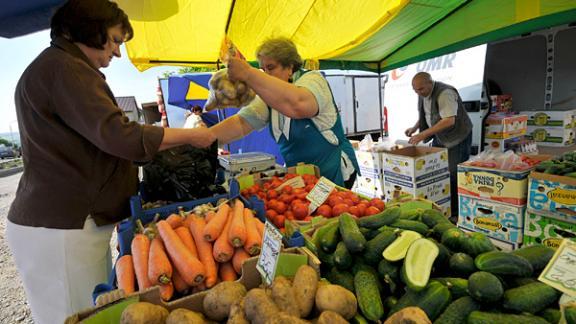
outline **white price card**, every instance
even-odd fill
[[[284,187],[289,185],[293,188],[301,188],[305,187],[305,183],[302,178],[301,176],[297,176],[286,181],[276,188],[274,189],[278,192],[280,192]]]
[[[323,204],[334,189],[336,185],[325,177],[321,177],[313,188],[306,197],[311,203],[309,207],[310,214],[317,208]]]
[[[538,280],[570,296],[575,297],[576,295],[576,242],[573,242],[565,238],[546,267],[540,275]]]
[[[270,222],[266,221],[261,251],[257,264],[257,269],[264,278],[267,285],[270,285],[274,279],[279,256],[282,246],[282,235]]]

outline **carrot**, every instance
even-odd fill
[[[226,224],[228,217],[230,208],[227,204],[223,204],[219,209],[211,221],[207,222],[207,223],[204,229],[204,239],[207,241],[212,242],[216,240],[220,235],[222,231]]]
[[[244,222],[244,205],[241,200],[237,199],[234,204],[232,221],[231,221],[228,233],[229,238],[229,242],[235,247],[239,247],[243,246],[246,239],[246,228]]]
[[[231,245],[228,234],[229,233],[229,229],[231,225],[233,217],[232,215],[233,211],[230,209],[230,214],[227,221],[224,229],[218,238],[214,243],[213,250],[213,256],[215,260],[222,263],[230,260],[234,252],[234,247]]]
[[[178,292],[178,293],[185,294],[189,288],[189,286],[182,278],[177,269],[175,269],[173,273],[172,279],[173,287],[174,285],[174,290]]]
[[[255,224],[257,228],[259,233],[260,233],[261,239],[262,240],[264,236],[264,230],[265,224],[258,220],[253,222]]]
[[[235,251],[232,261],[233,267],[236,272],[236,273],[241,274],[242,270],[242,265],[246,259],[250,258],[250,255],[242,248],[237,248]]]
[[[244,244],[244,249],[251,255],[256,255],[260,253],[261,247],[261,243],[262,239],[260,234],[256,226],[255,222],[259,222],[259,220],[255,219],[253,214],[251,210],[245,207],[244,212],[244,221],[246,229],[246,240]]]
[[[231,262],[228,262],[221,264],[219,270],[219,277],[220,277],[222,281],[236,281],[238,278],[237,274]]]
[[[206,226],[204,218],[194,215],[189,216],[191,224],[189,228],[195,241],[199,258],[205,268],[206,272],[206,278],[205,282],[207,287],[210,288],[217,283],[218,272],[216,267],[216,263],[213,257],[213,248],[212,243],[205,241],[203,237],[204,227]]]
[[[172,298],[174,291],[174,286],[172,282],[167,283],[169,284],[159,285],[158,285],[160,289],[160,293],[162,300],[167,301],[168,301]]]
[[[193,294],[204,291],[208,288],[207,287],[204,282],[192,288],[192,294]]]
[[[190,227],[191,219],[192,215],[190,214],[188,215],[186,215],[183,220],[182,225],[184,227],[188,228]]]
[[[135,273],[138,285],[138,289],[142,291],[152,286],[148,277],[148,263],[150,248],[150,239],[146,235],[142,234],[136,234],[133,239],[131,243],[131,250]]]
[[[175,214],[171,214],[166,218],[166,222],[168,222],[171,226],[174,229],[180,226],[182,226],[183,218],[181,215]]]
[[[197,250],[196,245],[188,227],[181,226],[175,229],[175,231],[178,236],[184,244],[190,251],[194,257],[198,258],[198,254]]]
[[[118,288],[123,290],[127,295],[133,293],[135,290],[135,279],[134,266],[131,255],[125,255],[118,258],[115,269],[117,280]]]
[[[150,250],[148,262],[148,278],[151,284],[166,284],[170,282],[172,277],[173,269],[165,250],[164,245],[160,237],[155,237],[151,242],[150,246]]]
[[[195,257],[192,254],[180,239],[168,222],[162,220],[156,224],[159,234],[163,241],[166,247],[166,250],[175,267],[179,272],[185,282],[189,285],[193,286],[198,284],[204,280],[206,274],[204,265]]]
[[[212,222],[210,221],[213,219],[216,214],[213,210],[207,212],[205,217],[206,221],[206,223]]]

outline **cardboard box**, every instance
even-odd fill
[[[528,202],[527,207],[537,213],[549,213],[551,217],[561,220],[576,223],[576,178],[546,174],[538,172],[531,172],[529,176],[528,187]]]
[[[573,128],[566,129],[561,127],[541,126],[528,126],[526,134],[526,138],[535,141],[538,145],[553,146],[559,146],[572,145],[574,142],[575,136]]]
[[[576,223],[571,223],[553,218],[550,214],[544,213],[539,213],[529,210],[527,210],[525,217],[524,237],[523,241],[525,245],[542,244],[557,249],[564,238],[571,239],[572,241],[576,241]]]
[[[505,241],[498,239],[488,237],[495,247],[503,251],[512,251],[518,249],[523,244]],[[468,233],[473,233],[474,231],[469,230],[469,229],[458,226],[463,232]]]
[[[505,139],[520,136],[526,134],[528,116],[524,115],[517,115],[506,113],[496,113],[488,116],[485,122],[485,137],[492,139]]]
[[[381,175],[383,171],[382,160],[382,154],[384,153],[378,152],[355,151],[355,153],[360,170],[360,173],[364,176],[373,177],[377,175]]]
[[[576,119],[575,121],[576,110],[568,110],[564,111],[524,111],[520,112],[528,117],[527,123],[529,127],[533,126],[540,127],[545,126],[569,129],[576,127]]]
[[[426,180],[436,178],[448,172],[448,154],[447,149],[443,148],[415,146],[412,146],[383,153],[383,162],[384,176],[388,178],[395,178],[407,182],[417,183]]]
[[[512,243],[521,243],[523,234],[524,218],[525,207],[505,204],[499,202],[461,195],[459,195],[459,207],[458,226],[474,231],[484,233],[489,237]]]
[[[356,181],[356,186],[354,189],[354,191],[371,198],[380,198],[385,195],[384,191],[383,174],[378,175],[364,176],[357,176]]]
[[[512,95],[508,94],[504,94],[502,95],[492,95],[490,96],[490,100],[492,104],[490,112],[508,112],[512,111]]]
[[[450,196],[443,198],[435,202],[435,205],[441,210],[444,215],[444,216],[448,217],[448,218],[452,216],[451,211],[451,196]]]
[[[236,178],[239,184],[241,190],[248,188],[256,184],[261,184],[270,178],[270,173],[257,173],[255,174],[250,174],[242,175]],[[314,165],[310,164],[299,164],[299,165],[287,168],[287,173],[289,173],[301,175],[306,174],[310,174],[314,175],[319,178],[320,176],[320,171],[318,167]],[[283,176],[284,174],[283,172],[276,175]]]
[[[493,139],[485,138],[484,141],[485,146],[484,149],[494,151],[500,152],[504,152],[508,150],[513,149],[518,146],[522,142],[527,142],[531,141],[527,139],[522,135],[518,137],[509,138],[505,139]]]
[[[404,193],[412,195],[415,198],[423,198],[434,202],[450,196],[450,177],[449,173],[445,173],[435,178],[416,183],[404,181],[394,177],[386,176],[384,178],[384,195],[388,201],[399,192],[400,194]]]

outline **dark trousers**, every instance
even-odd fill
[[[470,158],[472,141],[472,133],[470,133],[462,142],[457,145],[453,147],[448,149],[448,159],[450,178],[451,206],[451,215],[457,217],[458,215],[458,200],[457,177],[457,166],[458,164],[466,161]],[[436,137],[435,137],[433,141],[432,146],[437,147],[445,147],[440,144]]]

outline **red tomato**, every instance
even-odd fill
[[[245,197],[248,197],[249,195],[249,189],[244,189],[242,190],[241,191],[241,195]]]
[[[374,198],[370,201],[370,205],[375,207],[379,209],[380,211],[384,210],[385,206],[385,204],[381,199],[377,198]]]
[[[373,215],[376,214],[380,213],[380,210],[377,208],[373,206],[371,206],[367,208],[365,212],[365,216]]]
[[[354,194],[352,195],[351,195],[350,199],[351,199],[354,205],[356,205],[360,202],[360,198],[356,195]]]
[[[276,216],[273,221],[274,225],[278,227],[279,228],[283,228],[285,223],[285,216],[281,214],[280,214]]]
[[[267,209],[269,210],[266,210],[266,215],[267,219],[271,220],[272,222],[278,214],[275,210],[271,209]]]
[[[332,217],[332,208],[328,205],[322,205],[317,208],[316,213],[318,215],[320,215],[328,218]]]
[[[306,200],[306,196],[309,194],[305,192],[301,192],[303,193],[296,194],[296,198],[300,200],[304,200],[302,201]]]
[[[354,205],[353,201],[349,198],[345,198],[343,201],[343,203],[349,206],[354,206]]]
[[[357,217],[361,217],[362,216],[358,207],[359,206],[351,206],[348,211],[351,214]]]
[[[274,209],[279,214],[284,214],[286,212],[287,208],[287,204],[285,204],[285,203],[281,201],[277,203]]]
[[[328,203],[333,209],[335,205],[343,203],[344,199],[342,197],[334,195],[335,196],[330,196],[328,199]]]
[[[282,188],[282,193],[289,194],[291,194],[293,190],[292,186],[288,185],[287,185]]]
[[[299,220],[303,220],[304,218],[308,216],[308,206],[305,204],[299,203],[301,204],[297,204],[292,207],[294,215],[295,218]]]
[[[271,209],[275,209],[276,204],[277,206],[278,200],[274,199],[270,199],[268,202],[268,207]]]
[[[289,173],[285,175],[284,179],[286,180],[291,179],[296,177],[298,175]]]
[[[357,204],[359,205],[354,206],[358,208],[359,215],[358,216],[360,217],[366,215],[365,212],[366,214],[367,205],[363,204]]]
[[[269,182],[267,182],[263,184],[263,188],[266,190],[270,189],[271,185],[271,183]]]
[[[295,215],[293,211],[289,210],[287,210],[284,214],[285,218],[289,220],[293,220],[295,219]]]
[[[267,195],[268,195],[268,199],[275,199],[279,196],[277,192],[274,190],[268,190]]]
[[[344,213],[349,211],[350,206],[343,203],[339,203],[341,204],[335,204],[337,205],[333,206],[332,213],[335,217],[339,216]]]
[[[310,192],[314,187],[316,185],[312,183],[310,184],[306,184],[305,189],[306,192]]]
[[[292,193],[296,195],[301,193],[305,192],[304,188],[293,188],[293,192]]]
[[[307,222],[312,221],[312,216],[308,216],[304,218],[303,221],[309,221]]]
[[[286,194],[281,194],[283,195],[280,195],[279,199],[284,202],[284,203],[289,204],[295,199],[295,196],[291,194],[290,195]]]

